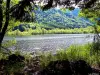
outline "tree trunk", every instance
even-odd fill
[[[3,28],[2,29],[0,36],[0,48],[2,43],[2,42],[7,29],[9,22],[9,14],[8,10],[10,9],[10,0],[6,0],[6,20]]]
[[[99,54],[100,48],[100,38],[99,33],[96,26],[94,26],[95,33],[94,36],[93,42],[92,49],[91,53],[93,54],[97,53],[95,54]]]
[[[0,0],[0,37],[1,37],[1,33],[2,27],[3,17],[2,6],[2,0]],[[1,42],[0,44],[0,51],[1,49]],[[1,39],[2,38],[0,38],[0,39]]]
[[[0,34],[1,32],[2,27],[3,17],[2,6],[2,0],[0,0]]]

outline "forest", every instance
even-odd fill
[[[100,30],[100,0],[0,0],[0,75],[100,75],[100,34],[99,36]],[[50,49],[54,48],[52,49],[54,50],[49,50],[49,47],[51,47]],[[31,50],[24,50],[29,48]],[[20,50],[21,46],[23,50]],[[42,49],[39,52],[38,49]],[[57,50],[55,49],[60,48]]]
[[[54,8],[44,11],[38,7],[35,11],[35,16],[36,14],[35,19],[36,21],[32,23],[33,22],[16,22],[16,25],[14,21],[14,23],[12,21],[10,22],[11,26],[14,24],[14,26],[16,27],[10,27],[9,25],[9,28],[11,28],[10,31],[8,31],[7,35],[17,35],[17,34],[21,36],[21,34],[23,34],[22,37],[25,33],[25,35],[29,34],[27,35],[31,34],[29,35],[44,34],[72,34],[70,33],[74,34],[77,33],[75,34],[82,33],[93,33],[93,29],[92,27],[94,23],[87,18],[83,17],[80,16],[81,12],[81,11],[82,10],[77,8],[72,11],[71,11],[67,9],[66,10],[64,9],[60,9]],[[99,29],[99,25],[97,28]]]

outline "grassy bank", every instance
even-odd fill
[[[11,52],[10,55],[15,54],[17,56],[19,55],[24,56],[25,59],[21,62],[14,61],[9,63],[8,58],[9,60],[9,55],[5,54],[0,52],[0,64],[2,59],[3,59],[8,61],[9,65],[5,66],[6,68],[5,67],[3,71],[6,73],[6,72],[11,75],[11,74],[14,75],[16,75],[13,73],[19,73],[19,72],[23,73],[24,72],[25,74],[25,71],[24,71],[26,67],[30,69],[34,69],[32,70],[37,71],[46,67],[49,63],[49,62],[59,60],[66,60],[73,61],[80,60],[80,59],[85,61],[91,65],[92,66],[98,68],[100,68],[100,54],[95,54],[97,53],[91,54],[91,52],[92,44],[88,44],[84,45],[79,45],[81,46],[77,45],[73,45],[69,47],[69,48],[65,50],[61,50],[57,51],[58,52],[54,55],[51,55],[53,54],[48,52],[44,53],[38,52],[37,54],[40,56],[33,57],[34,55],[27,53],[22,53],[18,51],[15,52]]]
[[[92,66],[99,67],[100,67],[100,54],[95,54],[97,53],[91,54],[92,44],[87,44],[85,45],[79,45],[81,46],[77,45],[73,45],[68,48],[69,49],[57,51],[57,54],[53,56],[51,56],[53,55],[49,53],[45,53],[40,56],[42,56],[41,59],[41,64],[43,67],[47,66],[47,65],[50,61],[61,60],[67,60],[71,61],[80,60],[84,60]]]
[[[25,36],[32,35],[45,34],[83,34],[84,33],[85,34],[90,33],[94,33],[93,27],[89,27],[85,28],[81,28],[67,29],[61,29],[57,28],[49,30],[43,29],[45,28],[32,29],[28,29],[22,32],[18,30],[6,32],[8,33],[5,35],[12,36]]]

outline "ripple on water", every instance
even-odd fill
[[[50,51],[55,52],[57,50],[61,49],[65,49],[69,47],[70,45],[75,44],[84,44],[88,42],[92,42],[93,40],[93,35],[87,34],[57,34],[59,35],[55,34],[57,35],[44,35],[40,36],[42,35],[27,37],[16,37],[15,39],[17,40],[17,44],[14,46],[10,47],[10,49],[14,50],[18,49],[17,50],[27,51],[29,52],[38,51]],[[6,36],[5,41],[7,40],[11,40],[11,38],[7,37]]]

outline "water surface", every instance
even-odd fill
[[[46,34],[44,35],[36,35],[30,36],[18,37],[20,36],[16,37],[15,36],[15,40],[17,40],[17,44],[14,46],[10,47],[11,50],[16,50],[16,49],[29,52],[40,51],[50,51],[55,52],[56,50],[65,49],[69,47],[70,45],[75,44],[80,44],[78,45],[84,44],[90,42],[94,41],[93,40],[93,34]],[[8,40],[12,40],[14,38],[12,37],[7,37],[7,35],[4,39],[4,41]]]

